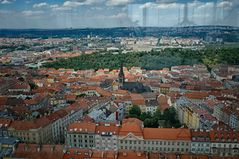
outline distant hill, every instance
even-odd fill
[[[114,28],[95,28],[75,29],[0,29],[0,37],[20,38],[54,38],[69,37],[76,38],[85,37],[88,35],[106,37],[138,37],[153,36],[157,37],[166,36],[191,37],[196,37],[205,39],[206,37],[210,36],[214,38],[223,38],[225,42],[239,42],[239,27],[221,26],[192,26],[190,27],[136,27]]]

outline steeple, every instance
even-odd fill
[[[123,69],[123,63],[121,63],[120,72],[119,70],[118,79],[121,87],[122,87],[125,81],[125,77]]]

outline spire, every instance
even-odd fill
[[[123,69],[123,63],[121,63],[121,65],[118,77],[119,77],[119,82],[121,85],[122,87],[125,80],[125,77]]]

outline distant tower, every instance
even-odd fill
[[[216,25],[218,21],[217,18],[217,2],[213,2],[213,10],[212,21],[212,25]]]
[[[158,16],[158,26],[160,26],[160,9],[158,8],[157,10],[158,14],[157,12]]]
[[[143,27],[146,27],[147,25],[147,8],[145,6],[143,9]]]
[[[181,6],[179,6],[178,11],[178,25],[180,25],[181,19]]]
[[[123,68],[123,64],[121,64],[120,70],[118,76],[119,83],[120,87],[122,87],[125,81],[125,77]]]
[[[190,26],[194,25],[193,22],[189,21],[188,14],[188,3],[185,3],[184,6],[183,20],[179,25],[182,26]]]

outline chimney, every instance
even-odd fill
[[[51,148],[52,153],[55,149],[55,145],[52,145]]]
[[[91,149],[90,151],[89,149],[89,157],[92,157],[92,153],[93,154]]]
[[[38,152],[40,152],[41,148],[40,144],[39,146],[38,144],[37,151]]]
[[[137,157],[141,157],[141,155],[142,157],[141,152],[137,152]]]
[[[127,152],[123,152],[123,156],[127,156]]]
[[[115,152],[114,159],[117,159],[118,157],[118,152]]]
[[[24,147],[24,151],[28,151],[29,148],[28,144],[25,144]]]

